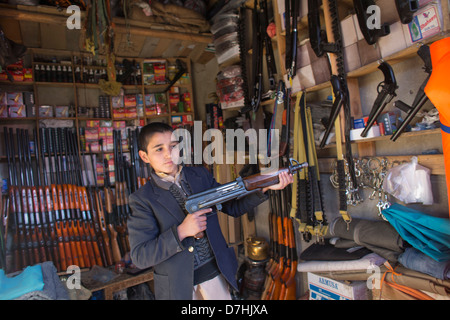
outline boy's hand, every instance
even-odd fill
[[[207,221],[206,213],[213,211],[210,207],[206,209],[203,209],[187,215],[181,224],[177,227],[178,235],[181,242],[185,238],[190,236],[194,236],[203,231],[206,230]]]
[[[293,183],[293,175],[287,172],[288,171],[283,171],[278,175],[279,179],[279,183],[268,187],[263,188],[262,191],[264,193],[268,190],[281,190],[285,188],[288,185],[292,183]]]

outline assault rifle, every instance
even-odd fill
[[[324,147],[328,139],[329,134],[330,134],[333,127],[333,124],[337,118],[339,114],[340,110],[342,106],[346,101],[347,97],[342,87],[342,84],[339,77],[335,75],[332,75],[330,80],[335,98],[326,130],[324,135],[320,144],[320,148]]]
[[[378,88],[378,95],[374,103],[371,111],[369,115],[368,121],[361,135],[363,137],[365,137],[375,121],[388,103],[396,96],[395,92],[398,88],[394,73],[390,65],[386,62],[382,62],[378,67],[383,73],[385,78],[383,82],[379,83]]]
[[[391,140],[394,141],[397,139],[424,104],[428,101],[428,98],[424,91],[432,72],[432,65],[430,53],[430,49],[428,45],[422,45],[418,50],[417,54],[421,57],[424,62],[424,70],[428,75],[423,82],[417,93],[412,105],[410,106],[400,100],[395,101],[394,105],[403,111],[407,113],[407,116],[396,131],[391,137]]]
[[[321,57],[327,52],[337,53],[338,47],[335,43],[328,43],[327,40],[326,32],[321,29],[320,20],[320,0],[308,0],[308,26],[310,42],[311,46],[317,57]]]
[[[186,201],[185,206],[188,213],[193,213],[199,210],[216,206],[217,210],[221,210],[223,203],[233,199],[238,199],[262,189],[263,188],[279,183],[278,175],[282,172],[286,171],[292,174],[308,166],[307,162],[299,164],[295,159],[289,159],[289,166],[273,172],[255,174],[245,178],[239,177],[235,181],[189,196]]]

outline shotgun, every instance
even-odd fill
[[[8,132],[7,127],[4,127],[5,149],[6,149],[9,174],[9,190],[8,190],[10,201],[12,215],[8,217],[13,220],[12,225],[12,231],[14,234],[11,251],[13,256],[9,265],[8,270],[12,272],[13,271],[20,270],[27,265],[25,234],[22,217],[20,196],[20,192],[18,186],[18,179],[15,161],[15,149],[12,129],[10,128],[9,135]]]
[[[277,232],[278,254],[278,259],[277,263],[275,267],[270,275],[272,279],[271,285],[268,289],[268,295],[266,296],[266,300],[276,300],[281,292],[282,282],[281,276],[282,276],[286,267],[287,258],[286,251],[286,247],[284,239],[283,220],[282,216],[283,212],[280,206],[278,192],[274,190],[271,194],[274,198],[276,210],[276,226]]]
[[[265,270],[267,275],[265,280],[264,287],[265,288],[261,296],[261,300],[266,300],[266,298],[269,293],[269,288],[271,287],[273,279],[272,279],[271,275],[274,271],[277,264],[278,258],[278,242],[276,226],[275,206],[273,202],[273,197],[269,196],[269,203],[270,209],[268,222],[269,224],[270,242],[269,242],[271,250],[271,254],[270,259],[266,266]],[[267,191],[271,194],[272,190]]]
[[[51,227],[50,233],[53,240],[54,254],[55,258],[59,260],[56,263],[59,271],[65,271],[67,268],[66,257],[64,247],[64,242],[60,226],[59,219],[60,214],[59,209],[56,182],[56,177],[53,173],[53,160],[51,153],[52,150],[50,138],[50,129],[46,130],[42,129],[42,139],[41,144],[43,148],[42,153],[43,155],[47,151],[48,169],[51,183],[49,186],[47,179],[46,169],[45,168],[44,179],[46,186],[47,211],[49,211],[50,229]],[[43,161],[45,165],[44,168],[46,167],[45,157]]]
[[[33,132],[34,146],[36,166],[36,171],[37,187],[39,195],[39,199],[40,211],[41,214],[39,218],[41,222],[41,228],[40,232],[43,236],[45,242],[46,254],[48,260],[54,261],[58,260],[54,256],[54,249],[52,236],[50,230],[50,213],[48,208],[51,207],[51,203],[49,207],[47,203],[46,192],[46,188],[45,177],[44,180],[44,185],[41,176],[41,168],[45,173],[43,163],[41,163],[41,155],[38,142],[37,129],[34,129]],[[55,266],[58,271],[58,263],[55,262]]]
[[[391,136],[391,140],[394,141],[398,138],[425,103],[429,100],[427,96],[424,91],[432,72],[432,65],[430,53],[430,49],[428,45],[423,45],[418,49],[417,53],[424,63],[424,71],[428,74],[419,89],[414,100],[412,105],[410,106],[400,100],[395,101],[394,105],[403,111],[407,113],[406,117],[394,134]]]
[[[321,57],[327,52],[332,52],[334,53],[338,51],[338,47],[335,43],[331,43],[327,42],[327,36],[325,31],[321,29],[320,18],[320,8],[321,0],[308,0],[308,26],[310,42],[311,46],[317,57]]]
[[[108,163],[107,159],[104,159],[105,184],[104,189],[105,198],[106,220],[110,234],[111,247],[114,264],[120,262],[121,258],[120,248],[117,239],[117,232],[114,227],[112,220],[115,215],[114,213],[117,209],[113,199],[113,196],[111,188],[109,173]]]
[[[96,262],[97,265],[101,266],[105,265],[102,263],[107,259],[104,255],[102,242],[97,237],[99,231],[98,226],[93,217],[97,215],[90,212],[95,210],[94,203],[92,197],[92,193],[87,191],[86,188],[83,188],[82,193],[85,211],[86,216],[84,218],[87,223],[86,225],[88,229],[90,234],[95,256]],[[84,170],[86,174],[86,178],[89,185],[90,185],[85,155],[83,151],[81,152],[84,166]]]
[[[29,260],[29,265],[33,265],[39,261],[39,257],[37,241],[31,227],[30,208],[33,205],[32,202],[31,190],[27,187],[28,183],[27,178],[23,156],[22,145],[22,129],[17,129],[16,133],[18,152],[19,162],[19,166],[21,174],[20,188],[21,192],[22,209],[23,219],[25,231],[25,236],[27,243],[27,253]]]
[[[63,189],[61,178],[60,165],[60,160],[57,154],[56,131],[54,128],[49,128],[48,132],[49,136],[49,141],[48,145],[51,153],[53,154],[52,159],[54,163],[55,167],[55,179],[56,183],[54,191],[54,195],[53,204],[59,212],[59,216],[56,216],[56,223],[57,227],[58,237],[64,246],[65,260],[65,265],[61,265],[64,271],[68,266],[73,265],[73,255],[70,242],[68,231],[65,223],[66,217],[66,211],[64,198]]]
[[[96,172],[96,167],[94,163],[94,155],[91,150],[91,146],[89,143],[89,148],[91,163],[93,169],[94,181],[94,186],[95,190],[90,189],[93,194],[93,201],[96,206],[98,215],[97,218],[100,231],[99,236],[100,234],[99,241],[103,242],[105,254],[105,265],[109,266],[113,264],[111,253],[110,239],[107,228],[103,209],[103,205],[100,193],[98,186]]]
[[[121,251],[122,257],[127,251],[128,246],[126,239],[126,228],[124,225],[126,218],[126,208],[124,200],[124,180],[122,163],[121,142],[121,130],[113,130],[114,151],[115,173],[115,201],[117,209],[117,213],[115,229],[119,234],[119,243]]]
[[[29,189],[31,192],[31,196],[32,198],[30,202],[31,219],[32,219],[31,223],[34,236],[38,250],[38,261],[41,262],[48,261],[49,259],[47,252],[46,242],[42,230],[43,230],[41,214],[45,212],[41,209],[45,208],[39,204],[43,201],[43,198],[38,198],[38,188],[35,181],[33,173],[30,145],[29,135],[28,129],[23,131],[24,138],[22,139],[26,168],[29,184]],[[37,145],[34,146],[37,148]]]
[[[239,177],[234,181],[190,196],[186,200],[185,207],[188,213],[193,213],[201,209],[209,208],[215,206],[220,211],[223,203],[233,199],[237,199],[255,192],[262,189],[279,183],[278,175],[282,172],[288,172],[293,174],[309,165],[305,162],[300,164],[295,160],[290,158],[288,167],[283,168],[278,170],[274,170],[270,172],[255,174],[245,178]]]
[[[386,62],[384,61],[377,67],[382,71],[384,75],[384,81],[380,82],[377,89],[378,95],[374,103],[372,108],[366,125],[364,129],[361,134],[362,137],[366,137],[368,132],[374,123],[385,107],[396,95],[395,91],[399,88],[398,87],[392,67]]]
[[[79,233],[83,260],[85,267],[89,268],[95,264],[95,257],[92,245],[92,243],[87,224],[83,222],[83,216],[85,216],[85,207],[82,200],[83,192],[82,190],[83,186],[81,175],[81,167],[79,164],[79,155],[76,149],[76,134],[74,131],[70,131],[66,137],[67,139],[66,143],[68,147],[69,157],[72,163],[72,168],[68,171],[72,172],[72,178],[75,207],[76,207],[74,224],[76,225]]]
[[[76,250],[77,251],[78,261],[80,268],[85,268],[90,264],[86,261],[87,255],[87,246],[82,228],[80,228],[79,220],[80,212],[80,201],[79,201],[75,177],[73,176],[75,172],[72,157],[68,154],[70,154],[69,132],[68,127],[60,130],[61,133],[59,143],[60,150],[64,153],[64,168],[66,173],[65,176],[67,186],[69,201],[70,219],[68,222],[69,234],[73,237]]]

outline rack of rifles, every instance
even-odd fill
[[[148,175],[148,167],[144,167],[137,153],[136,137],[140,131],[128,129],[130,160],[126,158],[122,148],[120,130],[113,131],[115,180],[114,185],[110,184],[108,163],[101,151],[102,164],[104,169],[105,183],[100,188],[97,182],[95,161],[97,157],[91,152],[87,155],[79,149],[76,128],[43,128],[33,130],[34,156],[29,147],[29,133],[27,129],[16,129],[15,136],[12,128],[4,127],[4,138],[9,178],[8,194],[3,197],[2,219],[0,225],[0,266],[9,273],[21,270],[27,266],[46,261],[52,261],[59,272],[65,272],[69,266],[74,265],[84,268],[89,268],[95,265],[110,266],[120,262],[129,250],[126,222],[129,215],[128,196],[147,181]],[[87,173],[89,161],[91,165],[91,176]]]

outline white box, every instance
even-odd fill
[[[373,125],[368,131],[366,137],[362,137],[361,134],[363,132],[364,128],[362,128],[354,129],[350,130],[350,140],[352,141],[365,139],[372,138],[380,136],[380,130],[378,125]]]
[[[334,280],[324,277],[308,272],[308,286],[310,293],[310,300],[368,300],[368,289],[365,281],[354,281],[349,284],[339,281]]]
[[[432,3],[423,8],[419,9],[414,16],[412,22],[406,25],[402,25],[404,36],[407,46],[411,46],[412,44],[423,40],[431,37],[440,33],[442,29],[441,15],[442,17],[441,9],[439,4]]]

